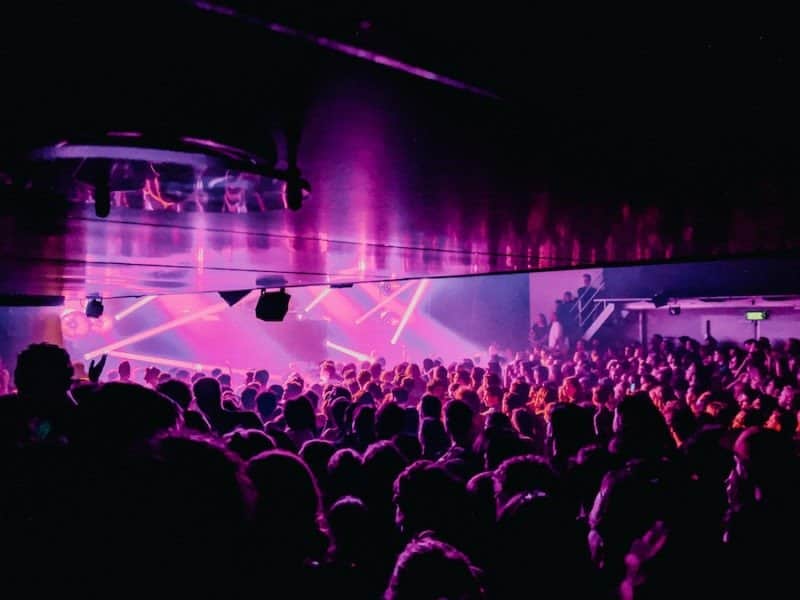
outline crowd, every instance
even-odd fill
[[[578,288],[576,296],[569,290],[564,292],[562,297],[556,300],[549,321],[544,313],[539,313],[532,324],[529,334],[530,343],[536,345],[546,344],[551,350],[568,351],[577,340],[581,338],[596,314],[595,302],[598,298],[599,289],[594,287],[591,274],[582,275],[583,285]]]
[[[6,586],[19,586],[29,596],[78,593],[84,596],[161,595],[388,598],[663,598],[758,594],[769,598],[794,587],[794,544],[799,525],[796,438],[800,405],[800,342],[753,339],[739,345],[655,336],[647,344],[629,343],[612,348],[579,341],[568,351],[538,343],[516,360],[492,359],[482,366],[469,359],[447,363],[436,360],[390,366],[381,361],[343,364],[325,360],[314,375],[294,373],[276,382],[267,370],[253,370],[239,382],[230,373],[146,370],[137,384],[127,361],[104,373],[105,360],[76,368],[63,348],[34,344],[21,353],[0,403],[0,529]]]

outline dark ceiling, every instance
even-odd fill
[[[298,165],[314,190],[300,212],[269,211],[264,214],[170,214],[118,208],[105,220],[95,217],[93,208],[6,185],[2,199],[2,293],[131,295],[247,288],[270,282],[290,285],[520,271],[594,264],[622,264],[794,252],[800,245],[797,227],[796,36],[752,17],[743,26],[707,25],[695,17],[580,15],[565,18],[538,12],[461,12],[445,17],[408,11],[388,16],[376,14],[370,5],[343,10],[241,1],[226,4],[149,2],[118,5],[30,3],[2,20],[0,54],[6,67],[0,168],[7,183],[19,183],[27,150],[79,134],[132,131],[208,138],[267,155],[277,146],[280,167],[287,162],[286,131],[299,135]],[[499,100],[474,95],[268,30],[271,23],[350,44],[492,91]]]

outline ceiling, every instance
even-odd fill
[[[743,28],[643,24],[632,29],[617,22],[602,26],[592,18],[560,20],[552,16],[486,13],[450,18],[375,15],[366,10],[330,11],[238,1],[212,12],[205,3],[159,3],[99,9],[92,3],[48,8],[45,22],[37,5],[4,21],[2,53],[8,60],[12,93],[6,94],[0,124],[6,133],[0,151],[0,234],[0,294],[101,295],[109,297],[464,275],[790,252],[798,248],[795,156],[796,40],[753,19]],[[278,169],[287,165],[287,139],[298,139],[298,165],[313,189],[300,211],[268,210],[260,214],[201,214],[114,208],[107,219],[97,218],[90,202],[66,202],[56,194],[31,194],[19,185],[29,149],[88,132],[102,135],[112,130],[206,137],[276,159]],[[363,48],[495,93],[495,100],[397,70],[382,59],[363,60],[321,46],[311,38],[269,30],[274,23]]]

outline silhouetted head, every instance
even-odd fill
[[[445,426],[448,433],[455,443],[462,443],[470,437],[472,429],[474,413],[467,403],[460,400],[451,400],[445,406]]]
[[[105,384],[94,393],[85,397],[78,407],[76,433],[76,442],[94,448],[97,452],[113,450],[124,451],[134,446],[145,442],[157,434],[177,429],[181,422],[181,411],[177,404],[169,398],[150,388],[131,383],[114,382]]]
[[[363,469],[361,456],[352,449],[346,448],[335,451],[329,460],[327,469],[328,477],[328,496],[332,501],[340,497],[351,495],[360,497],[362,493],[362,478]]]
[[[125,382],[130,381],[131,371],[131,364],[127,361],[122,361],[118,366],[118,372],[120,381]]]
[[[313,535],[318,532],[321,509],[320,495],[317,483],[311,471],[301,459],[294,455],[280,450],[272,450],[260,454],[250,459],[246,465],[246,471],[257,491],[256,516],[267,532],[298,537]],[[289,539],[279,537],[285,545],[304,542],[300,539]]]
[[[74,372],[69,354],[61,347],[47,343],[31,344],[18,355],[16,368],[14,374],[14,381],[20,395],[24,397],[42,399],[58,398],[63,397],[71,385],[71,381]]]
[[[498,514],[511,497],[524,492],[541,492],[551,495],[555,490],[557,480],[556,475],[545,458],[532,455],[523,455],[504,460],[494,472],[493,481]]]
[[[393,483],[393,499],[396,511],[395,520],[399,529],[410,537],[426,531],[433,531],[436,535],[454,542],[469,524],[466,518],[466,492],[464,484],[447,471],[442,465],[425,460],[420,460],[404,469]]]
[[[372,524],[367,507],[359,498],[352,496],[344,496],[334,502],[328,511],[327,519],[331,541],[331,552],[339,561],[360,563],[361,559],[373,551],[374,537],[372,531]]]
[[[353,431],[360,439],[367,440],[375,440],[375,409],[370,405],[360,405],[355,410],[353,420]]]
[[[753,426],[742,432],[737,439],[734,448],[735,463],[728,479],[728,492],[731,504],[735,507],[767,501],[780,503],[790,496],[797,479],[797,465],[790,439],[776,431]]]
[[[664,417],[654,404],[646,392],[640,392],[624,397],[616,407],[614,419],[615,449],[624,456],[637,458],[658,456],[675,447]]]
[[[228,572],[244,556],[240,554],[251,510],[252,489],[241,469],[241,462],[217,442],[200,436],[169,435],[155,439],[129,459],[128,468],[114,471],[108,479],[95,488],[88,504],[100,508],[103,518],[96,512],[90,512],[88,527],[82,529],[81,534],[92,549],[92,562],[99,570],[93,577],[109,581],[131,580],[125,585],[136,586],[143,570],[151,572],[166,589],[182,589],[193,594],[203,590],[228,588],[231,583]],[[91,542],[93,535],[99,535],[104,545],[95,548]],[[200,579],[186,575],[196,569],[204,575]]]
[[[370,508],[377,511],[383,511],[391,508],[392,488],[395,479],[407,465],[407,460],[394,444],[384,440],[370,445],[364,454],[363,460],[364,488],[364,499]]]
[[[258,383],[261,386],[262,390],[265,389],[268,383],[270,376],[269,372],[265,369],[260,369],[255,372],[253,377],[254,381]]]
[[[519,433],[528,437],[534,437],[535,433],[534,429],[535,425],[534,416],[525,408],[518,408],[513,411],[511,420],[514,427]]]
[[[624,558],[633,541],[642,536],[659,519],[664,519],[666,500],[662,484],[640,465],[632,465],[625,468],[607,473],[604,477],[589,516],[589,545],[593,560],[599,568],[610,571],[613,580],[619,582],[624,569]]]
[[[188,385],[182,381],[177,379],[171,379],[158,385],[157,390],[162,394],[172,399],[183,409],[187,409],[191,403],[192,393]]]
[[[266,391],[258,394],[255,399],[255,408],[264,423],[268,422],[274,415],[277,405],[277,399],[273,392]]]
[[[193,387],[193,393],[197,405],[207,416],[211,416],[222,410],[221,401],[221,388],[218,380],[210,377],[203,377],[194,382]]]
[[[425,418],[421,424],[419,434],[419,439],[422,449],[423,458],[430,460],[436,460],[444,454],[448,449],[450,445],[450,440],[446,433],[444,426],[439,419],[429,418]]]
[[[308,398],[304,396],[299,396],[298,398],[290,399],[285,402],[283,415],[285,419],[287,428],[294,431],[298,431],[309,430],[314,431],[316,428],[316,419],[312,405]]]
[[[243,460],[247,460],[261,453],[276,448],[273,440],[262,431],[253,429],[237,429],[224,436],[225,445],[231,451],[237,455]]]
[[[389,585],[384,595],[385,600],[435,600],[445,598],[464,600],[479,600],[484,598],[477,571],[466,556],[455,548],[443,542],[428,537],[411,541],[399,556],[395,565]]]
[[[430,394],[424,394],[420,401],[419,408],[420,414],[422,418],[430,418],[441,419],[442,404],[440,399],[434,395]]]
[[[405,416],[403,408],[395,402],[386,402],[378,410],[376,416],[376,432],[378,439],[390,439],[394,436],[402,432],[404,423]]]
[[[329,441],[315,439],[305,442],[300,450],[299,454],[308,466],[318,482],[323,489],[326,488],[328,463],[335,451],[334,445]]]
[[[582,446],[590,444],[594,441],[594,431],[593,414],[581,406],[574,404],[561,403],[556,405],[550,414],[550,421],[548,427],[548,432],[554,455],[574,456]]]
[[[241,405],[244,410],[251,411],[256,410],[256,403],[255,401],[258,393],[258,389],[256,385],[252,385],[246,387],[242,390],[240,399]]]

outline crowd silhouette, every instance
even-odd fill
[[[4,375],[0,412],[0,531],[7,587],[32,596],[154,595],[391,598],[668,598],[751,593],[771,597],[792,588],[798,500],[797,434],[800,405],[800,342],[751,339],[739,345],[655,336],[646,344],[628,343],[607,347],[579,340],[569,351],[535,343],[525,357],[507,361],[495,356],[482,366],[469,359],[447,363],[433,359],[390,366],[383,361],[343,364],[323,360],[316,373],[293,373],[277,382],[266,369],[252,370],[240,381],[229,373],[145,370],[142,377],[126,361],[106,371],[105,360],[76,369],[65,350],[50,344],[33,344],[20,354],[13,374]]]

